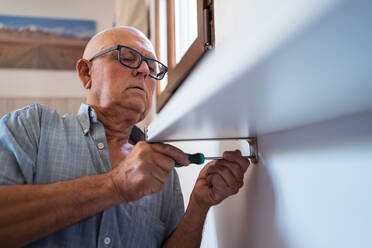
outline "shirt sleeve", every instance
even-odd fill
[[[40,132],[40,120],[41,110],[38,105],[33,105],[11,112],[7,114],[0,119],[0,185],[23,184],[29,184],[33,183],[33,176],[36,162]]]

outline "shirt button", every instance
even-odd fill
[[[89,129],[87,128],[83,130],[83,134],[87,134],[89,131]]]
[[[105,146],[104,145],[104,144],[100,142],[100,143],[97,144],[98,149],[102,150]]]
[[[111,238],[109,237],[105,237],[104,239],[104,243],[105,245],[109,245],[111,242]]]

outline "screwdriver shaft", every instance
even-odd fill
[[[205,157],[204,154],[200,153],[190,154],[186,153],[186,154],[189,159],[191,163],[198,164],[204,164],[205,160],[219,160],[224,158],[220,156],[210,157]],[[255,159],[256,157],[251,155],[249,156],[242,156],[249,159]],[[175,167],[183,167],[183,166],[177,163],[175,163]]]
[[[218,156],[216,157],[205,157],[205,160],[216,160],[223,159],[223,157]],[[255,156],[242,156],[249,159],[255,158]]]

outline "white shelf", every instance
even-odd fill
[[[251,32],[236,32],[236,37],[222,42],[205,57],[146,130],[149,141],[160,141],[207,138],[240,137],[255,136],[294,128],[354,114],[372,109],[372,2],[368,0],[344,1],[314,1],[308,1],[311,6],[303,5],[303,10],[273,20],[265,26],[267,32],[258,29]]]

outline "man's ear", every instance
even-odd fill
[[[91,64],[88,60],[84,59],[79,59],[77,63],[76,64],[76,69],[78,73],[80,80],[81,81],[84,88],[86,89],[90,89],[92,80],[91,77]]]

